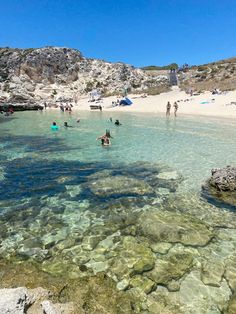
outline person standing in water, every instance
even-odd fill
[[[112,137],[109,130],[106,130],[106,133],[103,135],[97,138],[96,140],[99,140],[100,138],[102,146],[110,146],[111,144],[110,138],[112,138]]]
[[[51,130],[55,130],[54,131],[59,129],[59,128],[56,123],[57,122],[53,122],[53,124],[51,126]]]
[[[170,102],[168,101],[166,108],[166,116],[170,116],[170,112],[171,106]]]
[[[174,106],[174,116],[177,117],[177,114],[178,106],[177,102],[175,102],[173,108]]]

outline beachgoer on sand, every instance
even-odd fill
[[[168,102],[166,108],[166,116],[170,116],[171,105],[169,101]]]
[[[177,102],[175,102],[173,108],[174,106],[174,115],[176,118],[177,114],[178,106]]]

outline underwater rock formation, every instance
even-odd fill
[[[175,213],[167,211],[153,211],[151,212],[143,213],[140,217],[139,222],[140,228],[139,230],[140,234],[150,239],[154,242],[158,241],[162,242],[177,243],[181,243],[185,245],[196,246],[203,246],[207,244],[214,236],[208,225],[194,217],[188,215]]]

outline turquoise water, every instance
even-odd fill
[[[122,164],[128,165],[138,161],[147,162],[169,166],[181,173],[185,180],[182,189],[199,191],[201,185],[210,174],[211,168],[234,164],[236,152],[235,137],[236,133],[235,122],[231,120],[222,120],[206,117],[181,117],[177,119],[166,120],[163,116],[138,114],[112,114],[113,119],[118,118],[122,122],[122,126],[118,127],[107,121],[112,113],[86,112],[71,115],[55,112],[28,112],[24,113],[16,113],[13,120],[0,124],[1,138],[1,160],[13,161],[19,158],[29,159],[35,163],[45,160],[50,161],[93,163],[99,162],[102,169],[108,163],[115,165]],[[112,132],[112,147],[102,148],[96,138],[104,133],[107,128]],[[55,120],[61,128],[57,133],[50,130],[50,124]],[[65,120],[75,127],[66,129],[62,126]],[[75,122],[78,117],[82,118],[79,124]]]
[[[212,168],[234,165],[236,153],[236,124],[234,120],[187,116],[167,119],[162,115],[95,112],[82,112],[69,114],[56,111],[15,113],[12,118],[0,117],[0,257],[6,261],[21,263],[32,260],[42,270],[54,276],[64,274],[66,278],[75,279],[104,271],[122,287],[125,281],[131,282],[127,289],[132,288],[132,279],[137,278],[142,290],[142,280],[149,280],[155,289],[154,294],[162,294],[164,287],[174,282],[174,288],[185,313],[210,313],[210,309],[226,304],[232,293],[223,277],[224,272],[227,276],[227,282],[234,281],[233,271],[227,272],[227,267],[234,267],[233,260],[236,246],[235,227],[235,212],[221,204],[211,204],[201,195],[201,186],[210,175]],[[164,272],[172,274],[171,255],[179,257],[181,253],[191,257],[195,262],[186,268],[187,278],[180,259],[181,277],[176,287],[176,276],[158,286],[159,278],[156,283],[147,278],[150,268],[157,272],[160,266],[155,267],[154,261],[164,261]],[[96,138],[105,133],[106,128],[110,130],[112,137],[111,147],[102,147]],[[219,276],[209,271],[201,273],[201,264],[210,269],[212,265],[226,265],[219,268]],[[176,305],[175,294],[166,290],[166,305]],[[149,233],[149,217],[153,217],[156,227]],[[117,127],[108,120],[112,115],[113,121],[118,118],[123,125]],[[51,131],[50,126],[54,120],[59,126],[59,131]],[[64,129],[63,125],[66,120],[73,128]],[[135,274],[135,264],[136,260],[141,261],[137,269]],[[156,239],[161,238],[153,242],[152,232],[156,233]],[[145,291],[145,298],[149,297],[150,291]],[[173,214],[178,214],[176,225]],[[160,267],[160,277],[164,274]],[[80,123],[76,123],[77,118],[81,119]]]

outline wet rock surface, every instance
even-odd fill
[[[230,205],[235,207],[236,205],[236,167],[227,166],[226,168],[212,169],[212,174],[210,179],[203,186],[203,195],[206,195],[205,196],[216,200]]]

